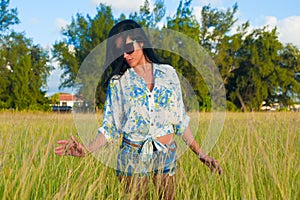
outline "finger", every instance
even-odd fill
[[[60,156],[64,156],[65,155],[65,151],[61,150],[57,150],[59,151],[54,151],[55,154]]]
[[[211,165],[213,164],[210,164],[209,167],[211,171],[211,172],[215,172],[215,168]]]
[[[57,141],[57,144],[68,144],[70,142],[67,140],[61,140]]]
[[[215,169],[215,171],[219,173],[220,174],[222,174],[222,169],[219,164],[218,161],[214,160],[212,163]]]
[[[78,141],[76,139],[72,134],[70,137],[73,142],[77,145],[78,145]]]
[[[59,146],[54,148],[54,151],[65,151],[66,150],[66,146],[65,145],[63,146]]]
[[[216,160],[212,159],[212,161],[211,162],[213,167],[216,167],[218,163]]]
[[[71,140],[73,141],[77,141],[76,138],[72,135],[70,135]]]
[[[60,155],[64,155],[66,153],[63,151],[54,151],[55,154]]]
[[[218,171],[219,175],[223,174],[223,170],[220,168]]]
[[[219,166],[218,167],[218,173],[221,175],[223,172],[222,168]]]
[[[211,172],[214,172],[215,170],[215,164],[213,159],[210,159],[207,164],[208,164],[209,169],[210,167]]]
[[[65,145],[63,146],[59,146],[55,148],[55,151],[65,150],[66,146]]]

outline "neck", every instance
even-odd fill
[[[143,77],[149,74],[152,74],[152,63],[147,63],[149,62],[145,63],[134,68],[134,71],[139,75]]]

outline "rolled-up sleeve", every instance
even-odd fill
[[[176,71],[174,76],[176,84],[176,85],[178,88],[175,92],[176,96],[175,101],[176,101],[175,106],[175,110],[174,114],[175,120],[176,118],[174,125],[173,123],[174,129],[174,133],[179,136],[183,135],[188,126],[190,121],[190,117],[188,116],[187,116],[183,100],[182,96],[182,92],[181,85],[177,74]]]
[[[122,104],[120,89],[118,86],[118,82],[116,80],[114,81],[110,81],[106,94],[106,98],[104,106],[104,111],[103,115],[102,126],[98,128],[98,133],[102,133],[106,138],[108,142],[114,139],[118,139],[120,135],[121,126],[121,122],[123,117]]]

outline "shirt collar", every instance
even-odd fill
[[[157,70],[164,73],[165,75],[167,73],[166,68],[161,67],[161,65],[156,63],[153,63],[153,66],[154,72]]]
[[[165,74],[167,73],[167,72],[166,68],[162,67],[161,68],[161,64],[153,63],[153,71],[155,75],[156,70],[161,72]],[[132,74],[137,75],[134,71],[134,69],[133,68],[129,68]]]

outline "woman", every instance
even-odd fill
[[[131,20],[124,20],[115,25],[111,30],[109,34],[109,39],[107,43],[106,60],[110,67],[106,72],[107,78],[105,82],[107,89],[102,125],[98,130],[98,134],[95,140],[89,145],[85,147],[78,142],[75,138],[71,136],[71,141],[65,140],[61,140],[56,143],[61,145],[55,148],[55,154],[62,156],[67,155],[83,157],[88,152],[92,152],[101,147],[116,137],[122,136],[122,143],[118,157],[117,168],[116,172],[120,181],[126,182],[126,189],[131,192],[138,191],[142,188],[147,189],[150,174],[153,174],[153,179],[154,183],[160,190],[160,194],[167,199],[174,199],[175,192],[176,146],[174,139],[175,135],[181,136],[184,141],[203,163],[209,167],[212,171],[216,171],[221,174],[222,170],[218,162],[204,153],[194,139],[189,126],[189,118],[186,114],[182,98],[180,82],[175,70],[172,66],[162,63],[157,59],[153,50],[150,46],[149,40],[140,25]],[[137,196],[142,195],[139,191]],[[143,195],[147,195],[146,191]]]

